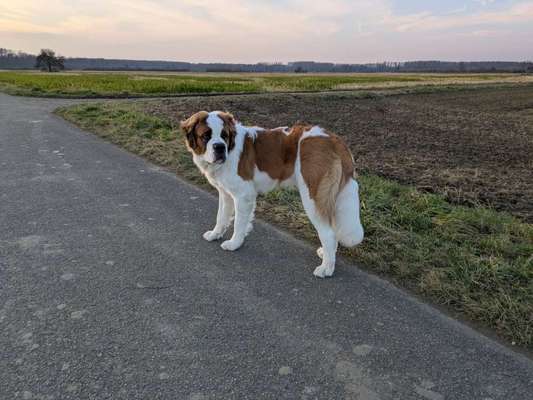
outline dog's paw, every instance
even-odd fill
[[[228,241],[224,241],[221,245],[221,248],[228,251],[234,251],[241,247],[241,246],[243,243],[243,241],[233,240],[226,240]]]
[[[333,274],[335,269],[334,265],[327,265],[323,264],[317,267],[313,272],[314,276],[321,278],[331,277]]]
[[[209,231],[208,231],[203,234],[203,238],[208,241],[212,241],[220,239],[223,235],[224,234],[216,232],[213,230]]]
[[[319,247],[316,252],[319,258],[322,259],[323,259],[323,248],[321,247]]]

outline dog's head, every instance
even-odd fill
[[[189,150],[210,164],[220,164],[224,163],[234,146],[236,130],[236,125],[234,117],[230,113],[218,111],[211,112],[201,111],[194,114],[186,120],[181,122],[181,129],[185,135],[187,146]]]

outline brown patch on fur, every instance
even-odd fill
[[[252,180],[254,175],[255,159],[255,153],[254,142],[251,137],[247,136],[244,141],[243,148],[240,158],[238,166],[238,175],[244,180]]]
[[[267,173],[273,180],[283,181],[291,177],[294,172],[294,165],[296,160],[299,140],[304,130],[304,126],[297,125],[293,128],[288,135],[281,129],[267,130],[258,133],[254,141],[250,136],[245,139],[243,150],[239,164],[238,173],[243,179],[249,180],[253,179],[255,165],[261,171]]]
[[[202,140],[203,135],[210,131],[210,129],[206,122],[209,115],[209,113],[205,111],[201,111],[194,114],[190,117],[180,123],[180,127],[185,134],[186,139],[186,143],[189,149],[199,155],[204,154],[206,149],[204,140]]]
[[[309,137],[303,140],[300,145],[300,150],[301,172],[304,180],[309,190],[310,196],[315,202],[319,214],[329,222],[334,223],[336,199],[338,194],[349,180],[354,176],[354,169],[352,156],[347,146],[342,139],[336,135],[328,133],[329,137],[319,136],[315,136]]]
[[[300,143],[300,152],[301,170],[304,180],[308,187],[310,196],[315,202],[318,213],[331,223],[334,223],[336,201],[337,195],[349,180],[354,177],[354,170],[353,159],[348,147],[341,138],[334,134],[328,133],[329,137],[319,136],[308,137]],[[238,174],[245,180],[253,180],[255,167],[266,173],[274,180],[283,181],[291,177],[294,172],[294,167],[298,151],[298,144],[303,133],[311,129],[312,125],[298,124],[292,127],[288,135],[284,133],[282,129],[260,131],[254,141],[251,137],[246,136],[238,167]]]
[[[228,151],[231,151],[234,147],[235,143],[236,127],[236,123],[233,115],[227,112],[219,112],[218,115],[223,121],[224,125],[223,131],[227,134],[227,137],[222,137],[226,142],[228,146]]]

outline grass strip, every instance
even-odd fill
[[[295,74],[264,75],[256,74],[179,74],[139,72],[117,73],[76,72],[50,73],[11,71],[0,71],[0,90],[10,94],[39,97],[72,97],[87,98],[110,97],[149,97],[168,96],[184,94],[249,93],[292,91],[323,91],[334,90],[379,89],[426,86],[449,86],[493,83],[533,82],[533,77],[506,74],[467,74],[459,75],[411,74],[326,74],[319,75]]]

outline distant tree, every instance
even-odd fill
[[[40,53],[36,59],[36,63],[35,67],[50,72],[56,71],[64,69],[64,63],[65,59],[61,56],[57,56],[53,50],[49,49],[42,49]]]

